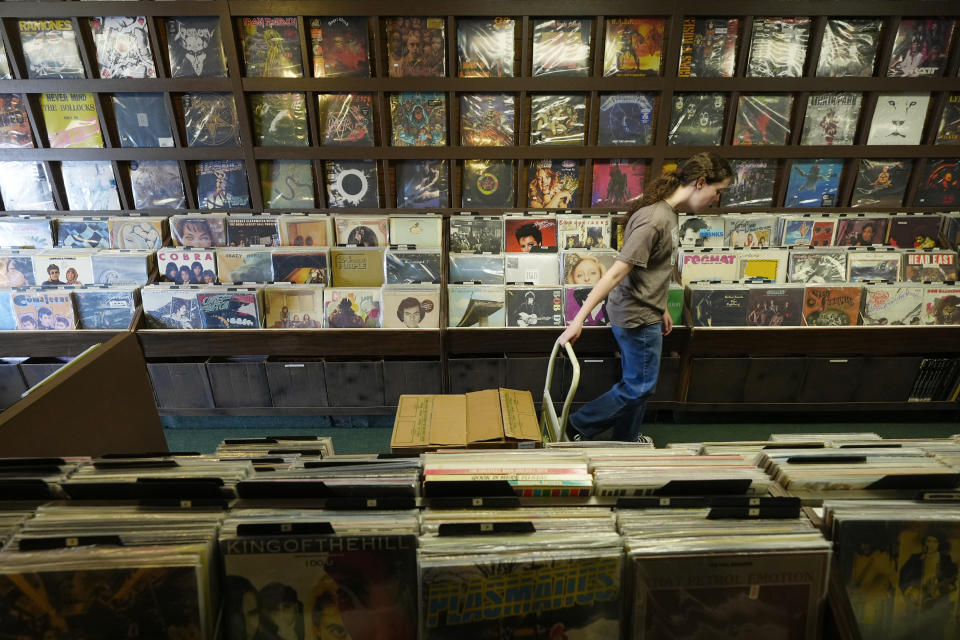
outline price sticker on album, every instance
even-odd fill
[[[376,499],[368,499],[366,502],[366,506],[369,508],[376,508],[378,503]]]
[[[666,507],[670,506],[671,501],[670,498],[660,498],[659,503],[660,507]]]
[[[480,531],[483,532],[492,532],[495,526],[491,523],[481,523],[480,526]]]
[[[483,505],[483,499],[481,498],[473,498],[471,501],[471,505],[475,507],[478,507]]]
[[[748,516],[751,517],[759,517],[760,513],[760,509],[758,508],[750,508],[748,511]]]

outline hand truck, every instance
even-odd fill
[[[558,418],[550,392],[556,359],[561,346],[558,338],[554,345],[549,359],[542,399],[540,422],[541,431],[544,442],[560,442],[566,440],[565,429],[569,415],[570,407],[579,385],[580,377],[580,366],[572,346],[569,342],[563,345],[572,367],[572,375],[569,389],[563,405],[561,414]]]

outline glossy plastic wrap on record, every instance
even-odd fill
[[[873,75],[878,43],[882,28],[882,21],[878,19],[862,19],[832,18],[827,21],[824,33],[816,75],[820,77],[869,77]]]
[[[255,141],[258,146],[308,146],[309,142],[306,111],[306,100],[303,93],[254,93],[249,95],[251,107]]]
[[[236,146],[240,143],[236,108],[233,95],[228,93],[187,93],[182,96],[183,113],[188,146]]]
[[[589,75],[590,52],[592,20],[586,19],[536,19],[533,26],[532,77],[551,76],[585,77]]]
[[[477,93],[460,95],[461,146],[510,146],[514,145],[515,121],[514,94]]]
[[[459,77],[512,77],[514,73],[514,41],[516,21],[512,18],[497,17],[493,18],[476,18],[458,20],[457,35],[459,70]]]

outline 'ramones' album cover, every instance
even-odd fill
[[[388,76],[393,77],[445,77],[447,49],[446,44],[445,19],[441,17],[394,17],[385,19],[385,36],[388,58]]]
[[[462,146],[510,146],[514,145],[515,117],[514,96],[511,94],[495,93],[460,94],[460,125]]]
[[[35,147],[23,95],[17,94],[1,93],[0,98],[0,148],[31,148]]]
[[[221,209],[246,208],[250,206],[245,163],[241,160],[205,160],[199,162],[196,167],[197,179],[197,201],[200,209]]]
[[[704,284],[690,284],[687,289],[689,298],[689,306],[693,320],[693,326],[707,327],[736,326],[745,326],[746,322],[747,298],[747,290],[740,285]]]
[[[383,247],[388,245],[388,218],[384,216],[378,216],[338,215],[334,220],[337,244],[341,246]]]
[[[556,252],[558,246],[557,221],[555,217],[514,216],[506,215],[504,219],[504,232],[505,243],[504,250],[509,253],[514,252]]]
[[[924,289],[920,286],[904,286],[880,284],[865,284],[863,290],[862,325],[919,325],[922,321],[923,299]]]
[[[557,94],[531,96],[531,120],[530,145],[556,144],[563,145],[583,145],[585,140],[586,102],[584,95],[574,94],[567,95]]]
[[[317,17],[311,18],[309,23],[314,77],[370,77],[368,22],[368,18],[364,16],[327,16],[322,18]]]
[[[394,286],[386,285],[382,292],[383,328],[416,329],[421,328],[430,329],[438,329],[440,318],[440,286]]]
[[[242,51],[246,77],[270,77],[299,78],[303,76],[301,57],[300,38],[297,17],[257,16],[247,16],[238,19],[239,32],[242,42]]]
[[[563,291],[558,287],[507,287],[505,291],[506,321],[506,326],[523,328],[530,327],[560,327],[565,325],[562,310]]]
[[[578,207],[580,203],[580,164],[578,160],[531,160],[527,172],[527,206],[534,209],[554,209],[574,207]]]
[[[533,21],[532,77],[547,76],[585,77],[589,75],[590,49],[591,43],[592,19],[538,19]]]
[[[218,280],[223,284],[236,283],[268,283],[274,280],[272,264],[272,255],[270,249],[240,248],[217,248],[216,253],[216,259]]]
[[[306,115],[306,101],[303,93],[292,92],[290,93],[254,93],[248,94],[252,116],[255,144],[262,146],[307,146],[309,142]]]
[[[449,193],[448,160],[399,160],[393,163],[395,169],[396,203],[398,208],[443,208],[449,205],[450,198]]]
[[[315,207],[314,178],[312,163],[308,160],[274,160],[258,162],[259,177],[265,207],[271,209],[310,208]]]
[[[283,246],[325,247],[334,244],[330,217],[325,215],[282,214],[278,221]]]
[[[93,218],[95,217],[78,218],[60,217],[57,223],[57,243],[58,247],[75,248],[99,248],[110,249],[109,218],[103,217]]]
[[[560,264],[558,254],[546,253],[512,253],[504,256],[504,280],[507,285],[531,285],[535,286],[544,285],[556,286],[560,284]]]
[[[227,245],[233,247],[266,246],[277,246],[281,245],[277,216],[265,215],[251,215],[235,214],[227,217]]]
[[[355,288],[351,289],[341,288],[326,288],[324,292],[325,326],[329,328],[379,328],[381,324],[381,304],[379,288]]]
[[[954,286],[926,287],[924,293],[924,324],[943,325],[960,325],[960,287]]]
[[[913,203],[919,206],[954,206],[960,199],[960,160],[954,159],[931,159],[926,161],[925,175],[921,180]]]
[[[704,18],[684,17],[678,73],[677,76],[682,78],[693,77],[732,77],[735,72],[736,53],[739,30],[739,18]]]
[[[4,210],[8,212],[17,211],[52,210],[56,209],[43,163],[39,161],[0,161],[0,194],[3,198]]]
[[[930,93],[890,93],[878,95],[875,109],[870,127],[867,145],[916,145],[920,144],[930,98]]]
[[[505,281],[505,265],[504,256],[500,254],[485,255],[481,254],[449,254],[449,283],[456,283],[495,285],[503,285]]]
[[[717,146],[721,144],[727,100],[726,93],[682,93],[674,94],[670,125],[668,133],[668,145]]]
[[[70,290],[59,291],[34,287],[29,287],[22,289],[14,290],[11,294],[12,305],[16,320],[18,330],[71,330],[76,328],[75,312]]]
[[[210,292],[202,291],[198,292],[197,297],[204,329],[255,329],[260,328],[259,306],[256,289],[239,289],[229,288],[225,291]]]
[[[887,73],[887,77],[933,77],[942,75],[946,65],[948,52],[955,21],[947,18],[904,18],[900,22],[893,48]]]
[[[172,78],[191,77],[227,77],[227,71],[221,36],[219,18],[215,16],[185,16],[166,19],[167,43]]]
[[[821,93],[811,94],[808,99],[801,142],[804,145],[853,145],[861,106],[862,95],[858,93],[842,92],[840,93]]]
[[[385,272],[384,249],[369,247],[331,247],[331,279],[333,287],[381,287],[385,281]]]
[[[23,19],[17,21],[21,44],[27,68],[28,78],[36,79],[84,78],[84,69],[81,61],[75,32],[70,17],[57,19],[41,19],[37,20]]]
[[[778,163],[775,159],[753,160],[732,159],[731,164],[735,174],[735,179],[721,196],[721,206],[725,207],[756,206],[772,206],[774,189],[778,171]]]
[[[119,78],[157,78],[156,69],[151,50],[147,25],[147,18],[143,16],[114,16],[110,17],[95,17],[88,19],[96,52],[100,78],[106,79]]]
[[[169,220],[171,237],[176,245],[190,247],[214,247],[227,246],[226,231],[226,216],[222,214],[185,214],[171,216]]]
[[[70,209],[80,211],[87,210],[92,211],[117,210],[121,208],[118,196],[116,181],[113,171],[112,164],[108,161],[62,161],[61,166],[61,174],[63,179],[65,191]]]
[[[34,273],[33,257],[32,253],[21,253],[16,250],[3,250],[0,254],[0,287],[6,288],[15,287],[32,286],[36,284]]]
[[[616,262],[617,254],[613,251],[564,251],[560,254],[562,261],[562,285],[578,285],[583,286],[596,284],[606,272]]]
[[[938,214],[905,214],[892,216],[889,220],[889,228],[885,244],[904,249],[914,248],[919,249],[931,249],[940,246],[940,236],[944,218]]]
[[[869,77],[873,75],[879,37],[882,29],[882,20],[871,18],[860,19],[846,18],[828,18],[820,51],[816,76],[821,77]]]
[[[503,251],[503,221],[501,217],[497,216],[488,217],[459,215],[450,217],[450,253],[485,253],[498,254]]]
[[[447,292],[448,308],[448,327],[505,327],[505,292],[502,286],[462,285],[450,285]]]
[[[613,160],[594,160],[593,165],[593,178],[592,183],[591,206],[596,207],[620,207],[626,205],[643,194],[646,166],[644,160],[611,159]]]
[[[911,282],[925,282],[954,281],[958,280],[958,261],[957,254],[952,251],[911,250],[905,252],[903,258],[903,280]]]
[[[217,270],[215,249],[210,248],[168,248],[164,247],[157,252],[157,263],[160,282],[171,282],[182,285],[195,284],[216,284],[216,276]]]
[[[836,199],[844,161],[837,159],[825,160],[794,160],[791,165],[784,207],[829,207],[836,206]]]
[[[423,283],[440,284],[442,279],[442,258],[440,250],[393,250],[385,252],[386,284],[390,285],[407,284],[419,284]]]
[[[93,93],[40,93],[40,101],[49,144],[51,148],[103,148],[103,140],[98,119],[97,109]]]
[[[679,215],[679,229],[680,245],[684,247],[725,247],[725,237],[723,217],[715,215]]]
[[[457,45],[460,77],[512,77],[514,73],[514,42],[516,23],[515,19],[504,17],[476,18],[461,19],[457,21]]]
[[[147,328],[156,329],[203,329],[196,288],[184,287],[157,287],[147,286],[142,289],[141,294],[144,318]]]
[[[115,93],[112,97],[114,119],[116,123],[121,147],[127,148],[138,147],[173,147],[174,143],[169,121],[164,102],[163,93]]]
[[[733,144],[738,145],[782,145],[787,144],[790,131],[790,121],[793,98],[791,94],[742,94],[739,98]]]
[[[327,206],[331,208],[379,208],[379,181],[376,161],[368,160],[343,160],[325,162]]]
[[[859,169],[850,207],[866,207],[881,206],[898,207],[902,205],[909,175],[913,165],[913,159],[882,160],[862,158],[859,163]]]
[[[271,254],[272,258],[273,278],[274,282],[288,282],[296,284],[317,284],[324,285],[329,282],[329,258],[327,249],[319,247],[284,247],[274,249]]]
[[[105,285],[146,285],[153,271],[153,255],[150,251],[104,250],[94,253],[91,257],[93,276],[93,283]]]
[[[267,285],[264,289],[265,328],[319,328],[323,326],[323,285],[301,285],[297,286]]]
[[[185,207],[185,198],[183,185],[178,162],[174,161],[131,161],[128,166],[134,202],[136,209],[181,209]]]
[[[73,295],[80,329],[97,329],[126,330],[130,325],[136,310],[135,287],[109,286],[89,286],[73,291]]]
[[[233,95],[229,93],[185,93],[182,97],[184,120],[188,146],[236,146],[239,142],[239,133],[236,108]]]
[[[858,286],[807,286],[805,290],[803,312],[805,326],[853,326],[859,324],[859,312],[861,305],[861,298],[862,288]]]
[[[642,93],[603,94],[600,99],[598,121],[598,145],[626,145],[635,146],[651,144],[654,126],[655,98],[653,94]]]
[[[890,217],[864,217],[853,215],[839,219],[835,242],[835,246],[862,246],[881,245],[885,242],[890,221]]]
[[[564,286],[564,312],[566,324],[570,324],[576,317],[593,288],[592,286]],[[606,312],[606,300],[604,300],[591,311],[584,320],[584,326],[609,326],[609,319]]]
[[[852,251],[848,256],[848,282],[880,281],[895,282],[900,281],[900,269],[902,260],[900,252],[891,251]]]
[[[392,146],[445,146],[447,141],[446,129],[447,125],[446,94],[441,92],[403,92],[390,94]]]
[[[322,145],[331,146],[374,146],[374,128],[372,98],[370,93],[331,93],[333,94],[318,94],[319,124]]]
[[[664,20],[659,18],[611,18],[606,20],[606,29],[604,53],[604,76],[654,76],[660,74],[662,61],[662,47],[664,36]]]
[[[757,285],[752,285],[748,288],[746,326],[800,326],[804,294],[803,286]]]
[[[599,215],[561,215],[558,219],[559,236],[558,245],[564,251],[579,249],[600,250],[611,248],[611,220],[609,216]]]
[[[809,36],[811,20],[809,17],[762,17],[754,21],[746,77],[802,77]]]
[[[847,252],[839,250],[792,250],[790,254],[788,272],[788,282],[795,283],[814,284],[841,283],[846,281],[847,271]]]
[[[163,246],[164,236],[164,229],[168,219],[164,217],[123,216],[110,218],[109,224],[111,239],[111,247],[115,249],[140,250],[156,250]]]
[[[418,215],[395,215],[389,217],[389,234],[390,244],[401,248],[432,249],[440,249],[442,245],[442,234],[443,220],[442,216],[429,214],[420,214]]]
[[[514,206],[514,160],[464,160],[462,168],[462,206],[480,208],[501,208]]]

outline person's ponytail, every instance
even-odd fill
[[[734,178],[734,173],[731,166],[727,160],[711,152],[702,152],[692,156],[687,160],[675,171],[666,173],[657,178],[639,199],[639,206],[647,206],[664,199],[681,186],[696,183],[701,177],[710,184]]]

